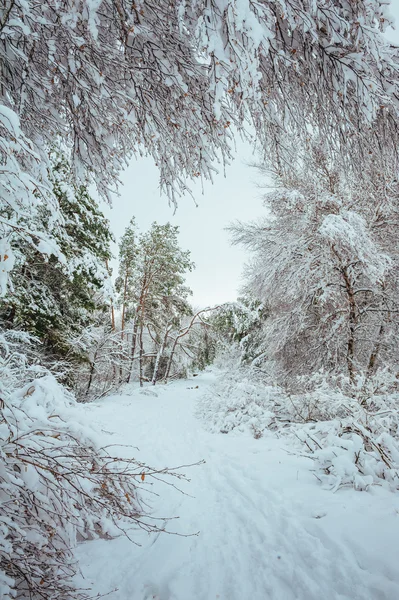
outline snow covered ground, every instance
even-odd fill
[[[123,537],[112,541],[96,540],[80,544],[78,551],[85,587],[92,587],[94,592],[103,594],[116,589],[109,597],[118,600],[391,600],[399,600],[399,495],[376,486],[366,492],[344,489],[334,493],[322,489],[311,472],[312,460],[295,455],[285,443],[271,434],[258,439],[234,432],[226,435],[207,432],[194,414],[196,400],[214,380],[214,375],[208,372],[196,378],[154,388],[127,388],[125,395],[109,397],[82,408],[94,425],[103,431],[104,443],[131,444],[140,450],[123,449],[124,453],[155,466],[175,466],[206,460],[205,464],[184,469],[192,481],[180,484],[186,495],[181,494],[170,486],[157,484],[156,490],[161,495],[149,497],[153,512],[158,517],[179,516],[167,524],[167,529],[183,534],[200,533],[189,537],[164,534],[150,536],[142,532],[135,533],[140,548]]]

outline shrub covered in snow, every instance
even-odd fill
[[[303,445],[307,454],[314,459],[316,476],[325,487],[335,490],[343,486],[352,486],[362,491],[373,484],[383,485],[395,490],[399,489],[399,417],[397,408],[399,400],[398,393],[384,396],[375,396],[368,405],[362,405],[354,399],[349,407],[351,399],[347,398],[348,414],[345,418],[292,427],[292,430]]]
[[[264,374],[257,367],[249,367],[241,364],[241,352],[238,346],[231,346],[227,349],[220,351],[215,363],[219,371],[218,377],[207,393],[201,397],[197,406],[197,414],[204,422],[206,427],[213,432],[228,433],[236,429],[241,432],[249,431],[256,437],[260,437],[265,429],[276,429],[276,421],[285,417],[279,410],[282,406],[283,397],[280,389],[266,382]]]
[[[399,393],[395,391],[396,381],[389,373],[378,373],[376,377],[367,381],[359,380],[353,388],[344,380],[335,380],[321,372],[309,378],[307,384],[298,380],[298,388],[302,392],[292,395],[272,385],[268,376],[256,368],[239,365],[238,358],[233,351],[229,358],[225,354],[219,362],[219,376],[210,391],[199,400],[197,412],[211,431],[225,433],[250,431],[257,439],[267,430],[277,431],[279,435],[295,439],[299,453],[304,453],[314,461],[314,474],[324,486],[334,491],[343,486],[352,486],[361,491],[374,484],[382,485],[394,490],[399,489]]]
[[[273,377],[262,369],[254,365],[247,365],[241,362],[241,350],[239,346],[230,346],[219,352],[215,364],[220,372],[215,383],[199,402],[197,412],[211,431],[226,433],[236,428],[241,431],[248,429],[258,437],[266,429],[277,430],[291,423],[327,420],[336,417],[343,417],[350,413],[351,400],[344,396],[337,384],[321,372],[303,382],[298,380],[298,389],[302,390],[300,394],[292,394],[273,384]]]
[[[379,370],[372,378],[360,377],[351,385],[348,379],[328,376],[322,372],[308,378],[307,386],[302,384],[302,392],[287,398],[291,408],[292,423],[290,429],[301,443],[301,448],[314,459],[316,476],[324,486],[336,490],[343,486],[352,486],[360,490],[366,489],[372,484],[384,485],[393,489],[399,489],[399,396],[396,377],[388,371]]]
[[[238,382],[236,378],[237,373],[233,374],[225,374],[200,400],[197,410],[198,415],[204,420],[208,428],[214,432],[227,433],[237,428],[239,431],[250,430],[256,437],[260,437],[265,429],[272,427],[275,420],[275,415],[269,408],[275,404],[279,391],[271,386],[263,387],[257,382],[252,380],[244,373]]]

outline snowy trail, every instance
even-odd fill
[[[153,465],[174,466],[205,460],[206,464],[185,470],[192,481],[183,488],[190,496],[181,495],[168,486],[159,486],[160,497],[154,502],[154,512],[159,516],[179,515],[179,520],[169,523],[169,528],[184,534],[200,531],[199,535],[185,537],[163,534],[155,537],[139,535],[140,549],[124,539],[110,541],[98,540],[80,545],[79,555],[86,584],[101,594],[118,587],[111,597],[117,600],[295,600],[399,600],[399,497],[377,487],[366,493],[344,490],[335,494],[321,489],[309,470],[309,460],[291,455],[282,441],[272,436],[258,440],[242,435],[209,434],[194,416],[195,401],[212,380],[213,375],[209,373],[192,380],[155,388],[157,396],[145,395],[135,390],[132,396],[117,396],[83,407],[95,424],[113,435],[107,435],[107,442],[137,445],[141,451],[135,456]]]

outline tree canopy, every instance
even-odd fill
[[[399,94],[398,50],[381,35],[391,22],[386,1],[288,0],[250,2],[246,0],[201,1],[153,0],[135,3],[125,0],[66,0],[62,2],[10,0],[0,8],[1,47],[0,130],[4,215],[1,220],[2,292],[13,263],[12,240],[22,234],[46,253],[58,253],[51,227],[35,226],[35,213],[43,202],[52,206],[53,220],[57,222],[57,203],[48,183],[46,149],[59,135],[70,152],[74,176],[83,181],[90,173],[101,193],[108,198],[120,171],[133,154],[151,154],[159,168],[161,186],[174,200],[177,191],[185,191],[187,179],[212,178],[217,160],[230,161],[234,126],[243,133],[248,124],[256,131],[260,149],[282,163],[290,158],[285,136],[291,134],[306,144],[310,129],[319,131],[331,149],[346,152],[351,162],[364,149],[365,137],[372,130],[377,139],[396,140],[397,106]]]

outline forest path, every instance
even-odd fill
[[[189,496],[180,494],[173,487],[157,484],[156,490],[161,495],[150,500],[154,514],[159,517],[178,516],[179,520],[168,522],[168,529],[184,534],[200,532],[190,538],[164,534],[153,536],[137,532],[138,547],[122,538],[113,541],[97,540],[79,545],[78,554],[85,580],[83,584],[102,594],[117,588],[110,598],[120,600],[399,600],[399,497],[378,487],[363,493],[348,489],[333,493],[322,489],[310,471],[312,461],[291,454],[285,443],[272,435],[256,440],[243,434],[212,434],[204,430],[194,413],[197,396],[205,391],[214,378],[213,373],[205,373],[197,378],[145,389],[130,388],[129,395],[114,396],[83,407],[90,419],[104,432],[104,443],[132,444],[141,450],[123,450],[153,466],[175,466],[206,460],[205,464],[184,470],[192,481],[180,485]]]

